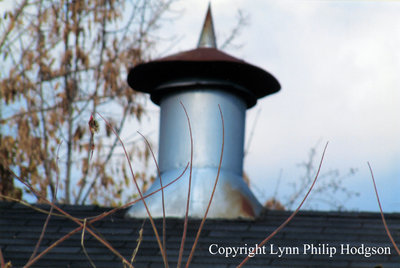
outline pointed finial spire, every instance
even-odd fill
[[[217,48],[216,39],[214,29],[212,16],[211,11],[211,4],[209,3],[207,12],[206,16],[200,36],[198,44],[199,49],[200,47]]]

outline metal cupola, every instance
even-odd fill
[[[186,116],[180,102],[186,107],[192,125],[193,141],[193,164],[189,216],[203,218],[209,200],[217,173],[222,142],[222,128],[218,106],[220,105],[225,123],[224,154],[217,189],[207,218],[253,218],[261,211],[262,207],[242,178],[243,171],[244,139],[246,110],[256,104],[257,100],[280,90],[280,84],[271,74],[260,68],[218,50],[214,30],[210,6],[209,6],[198,44],[196,49],[182,52],[135,66],[128,74],[128,83],[134,90],[149,93],[152,101],[160,107],[159,164],[163,186],[179,176],[190,160],[191,144]],[[188,170],[183,177],[164,190],[166,217],[181,217],[185,215],[189,175]],[[147,204],[153,217],[162,217],[161,191],[146,199]],[[147,217],[142,201],[132,206],[127,213],[127,217]],[[160,188],[160,182],[158,177],[146,193],[150,193]]]

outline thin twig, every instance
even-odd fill
[[[250,133],[249,137],[245,146],[244,155],[244,159],[247,156],[250,149],[251,143],[252,142],[255,131],[255,129],[258,124],[258,120],[260,115],[261,109],[262,108],[259,108],[255,117]]]
[[[46,249],[39,254],[32,260],[30,265],[34,264],[34,263],[46,254],[51,250],[76,233],[82,230],[84,225],[80,225],[80,226],[73,230],[68,233],[52,244]],[[103,213],[99,215],[93,219],[89,221],[89,225],[104,218],[110,215],[111,215],[119,210],[126,208],[142,200],[138,199],[137,199],[122,206]],[[189,163],[188,163],[185,168],[181,175],[163,187],[164,188],[168,187],[169,186],[174,183],[183,176],[187,169],[188,169]],[[147,198],[160,191],[162,189],[160,188],[145,196],[143,198]],[[62,215],[62,216],[67,218],[71,218],[70,216],[66,215]],[[46,213],[48,212],[42,211],[39,212]],[[31,207],[27,202],[26,204],[30,207]],[[128,266],[132,267],[129,263]],[[17,179],[19,179],[18,176]]]
[[[376,194],[377,200],[379,207],[382,220],[384,226],[387,234],[390,240],[398,254],[400,257],[400,251],[393,238],[387,225],[384,215],[380,200],[376,185],[373,172],[371,166],[369,162],[367,162],[371,174],[372,182],[373,180],[374,189]]]
[[[137,240],[137,245],[132,255],[131,259],[131,263],[133,266],[133,263],[137,254],[138,251],[143,238],[143,233],[144,225],[146,221],[146,219],[144,219],[141,227],[139,231],[139,236]]]
[[[178,260],[177,267],[180,268],[181,263],[184,249],[184,245],[186,237],[187,229],[188,217],[190,200],[191,188],[192,171],[193,159],[193,139],[191,126],[189,117],[186,109],[182,102],[180,102],[181,106],[182,106],[187,119],[190,136],[191,148],[190,161],[189,176],[188,197],[187,196],[186,212],[184,222],[184,227],[180,247]]]
[[[96,268],[96,266],[93,262],[88,253],[84,245],[84,237],[87,224],[87,219],[84,219],[83,227],[82,231],[81,240],[81,247],[82,245],[83,252],[87,258],[90,264],[93,268]]]
[[[5,267],[5,262],[2,252],[1,247],[0,250],[0,266],[1,268]]]
[[[158,175],[160,182],[161,191],[162,199],[162,204],[163,218],[162,227],[163,245],[163,249],[166,253],[166,226],[165,207],[165,200],[163,186],[162,182],[161,171],[158,164],[151,146],[147,139],[146,139],[144,135],[142,135],[138,130],[138,134],[145,140],[146,144],[150,151],[154,162],[156,166]]]
[[[201,222],[194,242],[190,253],[185,267],[188,268],[193,257],[202,229],[206,219],[213,199],[218,181],[222,164],[223,155],[224,149],[224,139],[225,135],[224,120],[222,112],[220,105],[218,105],[219,110],[221,118],[222,130],[222,143],[220,159],[219,163],[218,168],[217,174],[212,192],[209,201],[204,217],[203,217]]]
[[[266,243],[288,224],[298,212],[307,198],[314,186],[316,182],[319,175],[324,158],[327,147],[329,142],[327,142],[324,149],[319,165],[315,178],[307,193],[300,204],[294,212],[277,228],[266,238],[260,243],[256,246],[256,248],[251,251],[248,255],[237,267],[241,267],[249,260],[250,256],[253,256],[258,247],[261,247]]]
[[[62,217],[66,217],[62,214],[54,213],[51,213],[48,211],[32,205],[22,200],[8,196],[4,195],[0,193],[0,197],[4,199],[6,199],[20,204],[30,208],[36,211],[47,215],[50,214],[53,216]]]
[[[83,193],[83,190],[78,194],[77,202],[75,203],[81,202],[79,203],[84,204],[89,196],[96,183],[99,176],[99,170],[97,170],[96,174],[92,182],[86,191],[86,192],[83,196],[82,200],[80,201],[81,197]],[[114,154],[114,149],[115,149],[118,142],[118,138],[116,136],[112,144],[102,165],[106,165]],[[117,133],[120,133],[126,121],[127,115],[130,109],[130,106],[128,106],[124,108],[124,110],[120,124],[119,124]],[[85,171],[84,177],[84,181],[85,181],[88,174],[89,169],[88,167]],[[87,183],[85,182],[82,184],[84,185]],[[82,190],[84,187],[81,187]],[[88,159],[88,163],[89,165],[89,161]],[[93,142],[95,141],[90,141]]]
[[[49,213],[48,213],[44,224],[39,238],[37,242],[33,252],[28,261],[28,262],[34,258],[37,253],[37,252],[44,237],[45,232],[47,228],[49,221],[54,209],[54,204],[56,201],[58,187],[59,179],[59,175],[57,171],[56,179],[56,183],[55,190],[53,194],[53,200],[51,203],[51,205]],[[62,142],[63,141],[61,141],[58,147],[56,157],[56,165],[58,169],[59,152]]]
[[[158,244],[161,252],[164,263],[164,265],[168,268],[168,262],[167,258],[166,253],[163,249],[163,247],[156,227],[153,219],[147,205],[145,199],[144,201],[143,195],[137,182],[135,177],[130,159],[124,144],[117,132],[115,130],[109,122],[99,113],[97,113],[106,123],[107,125],[113,132],[118,138],[124,151],[131,173],[133,180],[140,197],[141,202],[142,201],[148,215]]]
[[[92,220],[90,221],[90,225],[91,224],[108,216],[118,211],[133,205],[134,204],[141,201],[141,198],[139,198],[124,205],[120,207],[115,208],[107,212],[105,212],[96,217]],[[158,189],[142,197],[145,199],[153,195],[169,186],[174,183],[182,177],[188,168],[189,164],[190,163],[188,163],[182,173],[176,178],[172,181],[161,188]]]
[[[28,1],[26,0],[22,2],[19,7],[18,6],[14,15],[13,13],[13,19],[11,19],[10,24],[9,24],[7,29],[3,34],[2,38],[0,41],[0,52],[2,52],[2,48],[5,43],[7,39],[9,34],[11,33],[13,28],[14,28],[16,22],[18,22],[19,16],[24,13],[22,13],[23,9],[28,5]]]
[[[25,181],[20,178],[15,172],[10,169],[8,169],[17,179],[32,191],[35,195],[39,197],[45,202],[49,205],[51,205],[57,210],[73,221],[79,225],[83,228],[83,224],[76,218],[71,215],[62,209],[52,202],[51,202],[44,196],[39,193],[30,185]],[[87,228],[89,233],[100,242],[104,245],[112,252],[116,255],[125,263],[129,264],[129,262],[117,251],[106,241],[100,237],[89,228]],[[29,267],[39,260],[41,256],[42,256],[48,252],[49,247],[27,263],[24,267]]]
[[[63,216],[70,219],[79,225],[78,227],[67,234],[55,242],[27,263],[24,267],[30,267],[51,250],[70,237],[77,232],[83,229],[85,225],[81,223],[78,219],[72,216],[60,208],[52,202],[48,200],[35,190],[30,184],[23,180],[14,172],[10,168],[9,170],[16,178],[33,192],[37,196],[63,214]],[[181,175],[163,187],[145,196],[142,196],[141,198],[126,204],[125,205],[111,210],[107,212],[103,213],[91,220],[90,220],[89,224],[93,223],[104,218],[105,217],[110,215],[121,209],[123,209],[136,203],[154,194],[175,182],[183,176],[189,166],[189,162],[181,174]],[[89,228],[87,228],[88,232],[104,245],[117,256],[122,259],[123,263],[127,264],[130,267],[134,267],[121,255],[107,242],[96,234]],[[48,212],[43,210],[37,209],[44,213],[49,214]],[[32,206],[26,203],[27,206],[32,207]],[[25,204],[25,201],[20,203]],[[55,215],[52,212],[51,215]],[[111,129],[115,131],[112,127]]]

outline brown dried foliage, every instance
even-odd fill
[[[143,96],[131,90],[126,84],[126,74],[129,67],[149,59],[156,38],[153,32],[157,27],[162,14],[167,11],[172,1],[150,0],[121,1],[115,0],[104,1],[100,0],[80,1],[60,0],[56,1],[50,0],[28,1],[16,1],[13,10],[1,13],[0,22],[0,179],[0,189],[2,194],[21,198],[21,191],[15,188],[12,177],[7,170],[12,169],[44,196],[54,195],[57,170],[54,161],[57,147],[61,140],[65,143],[61,150],[60,175],[61,201],[68,203],[101,202],[107,205],[115,205],[124,201],[117,198],[126,186],[125,180],[116,181],[117,173],[121,173],[122,151],[116,137],[110,134],[109,127],[90,138],[86,123],[91,115],[100,110],[121,134],[128,118],[134,118],[135,122],[140,122],[143,115]],[[149,156],[145,149],[127,141],[130,145],[129,149],[139,162]],[[90,159],[92,144],[96,144],[95,151]],[[150,180],[147,175],[143,180]]]

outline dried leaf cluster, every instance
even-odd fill
[[[131,117],[139,123],[144,115],[144,96],[128,88],[126,81],[128,68],[149,59],[155,46],[158,24],[164,13],[168,11],[172,0],[87,0],[83,1],[61,0],[23,0],[14,2],[14,9],[1,13],[0,24],[0,190],[2,194],[22,197],[21,193],[14,184],[10,170],[18,174],[44,196],[53,196],[55,189],[56,177],[60,175],[60,201],[71,203],[100,202],[107,205],[123,203],[121,191],[129,185],[126,170],[117,139],[106,126],[98,133],[91,135],[87,123],[91,115],[101,112],[120,134]],[[138,160],[146,161],[149,155],[145,147],[128,141],[130,153]],[[62,141],[63,145],[61,149],[59,167],[55,163],[57,146]],[[144,175],[139,177],[145,182],[150,178]],[[96,144],[94,155],[90,157],[93,148],[92,144]]]

